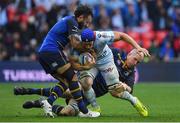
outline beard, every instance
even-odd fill
[[[79,22],[78,25],[79,29],[83,29],[84,27],[84,23],[83,22]]]

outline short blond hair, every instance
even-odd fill
[[[139,63],[140,62],[144,59],[144,55],[143,52],[136,50],[138,49],[134,49],[130,51],[128,55],[135,55],[139,56],[138,59]]]

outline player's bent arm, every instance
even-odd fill
[[[113,97],[117,97],[118,98],[122,96],[122,92],[126,91],[131,92],[131,88],[126,84],[121,82],[119,83],[118,83],[109,87],[108,88],[108,89],[110,93]]]
[[[76,70],[80,71],[84,70],[88,70],[93,67],[90,65],[81,65],[80,63],[72,62],[71,63],[72,67]]]
[[[71,64],[74,69],[79,71],[83,70],[83,68],[81,64],[79,62],[77,57],[69,56],[69,60]]]
[[[144,49],[146,48],[143,48],[140,46],[138,44],[133,38],[126,34],[122,32],[113,31],[115,32],[113,32],[114,34],[114,41],[117,41],[122,40],[130,44],[135,48],[138,49],[139,52],[144,52],[142,53],[146,56],[150,56],[149,52],[148,51],[148,50]]]
[[[135,48],[137,48],[135,49],[141,48],[133,38],[132,38],[128,35],[122,32],[120,32],[114,31],[114,40],[115,42],[121,40],[122,40],[130,44]]]
[[[83,65],[81,65],[78,60],[77,58],[73,57],[69,57],[69,60],[71,64],[74,69],[80,71],[84,70],[88,70],[94,66],[95,65],[90,63]]]

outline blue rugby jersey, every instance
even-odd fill
[[[39,52],[49,51],[58,52],[58,50],[63,50],[65,46],[69,43],[69,39],[68,38],[71,34],[75,34],[79,32],[78,24],[74,16],[67,16],[65,17],[60,20],[53,26],[44,39],[44,40],[39,50]]]

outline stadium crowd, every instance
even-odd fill
[[[26,61],[34,61],[37,59],[36,52],[39,48],[39,44],[43,41],[43,39],[49,30],[58,20],[67,15],[72,15],[74,11],[78,4],[87,4],[93,8],[94,14],[94,21],[92,25],[92,29],[97,30],[114,30],[121,31],[125,32],[134,38],[141,45],[149,50],[152,56],[149,60],[154,61],[180,61],[180,1],[178,0],[111,0],[0,0],[0,61],[10,60],[17,61],[21,60]],[[112,47],[120,48],[124,50],[124,52],[129,52],[131,48],[130,46],[123,42],[113,43]]]

